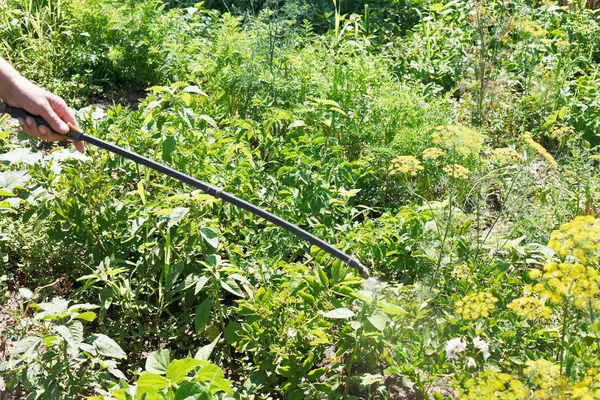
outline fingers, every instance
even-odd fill
[[[58,100],[54,99],[53,100],[54,96],[50,96],[45,104],[42,105],[40,112],[41,116],[49,123],[51,128],[56,132],[65,134],[68,133],[69,129],[67,125],[57,114],[53,107],[57,107],[57,109],[61,109],[62,104],[68,111],[68,108],[62,99],[58,98]],[[61,107],[58,103],[62,103]]]
[[[66,138],[62,135],[58,134],[52,132],[48,127],[44,126],[37,125],[34,119],[30,117],[26,117],[25,119],[18,119],[22,130],[27,134],[44,140],[57,141],[63,140]]]

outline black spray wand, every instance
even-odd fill
[[[299,227],[279,217],[248,202],[222,190],[221,188],[213,186],[145,157],[90,135],[86,134],[69,124],[70,131],[65,136],[71,139],[85,142],[119,155],[150,168],[200,189],[210,195],[228,202],[257,215],[320,248],[350,266],[357,269],[360,275],[365,279],[369,277],[368,269],[355,258],[346,254],[328,243],[311,234]],[[5,113],[16,119],[30,117],[39,125],[50,127],[49,123],[41,117],[32,115],[23,109],[9,106],[2,102],[0,106],[0,114]]]

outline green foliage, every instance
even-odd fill
[[[52,2],[10,0],[0,5],[1,51],[27,75],[79,104],[95,102],[94,96],[148,89],[138,105],[90,106],[76,113],[84,130],[216,185],[301,226],[359,258],[376,278],[364,282],[347,266],[265,221],[157,173],[90,146],[85,156],[17,134],[9,119],[0,119],[0,291],[9,295],[25,284],[39,287],[32,293],[21,287],[21,295],[36,298],[19,303],[15,326],[3,333],[19,343],[3,366],[6,381],[32,398],[179,399],[239,398],[244,399],[394,398],[401,391],[421,398],[492,396],[485,391],[494,386],[506,397],[570,398],[596,388],[598,340],[598,271],[593,234],[598,210],[596,71],[598,67],[596,13],[581,7],[525,2],[431,2],[427,1],[357,2],[227,2],[71,0]],[[68,299],[51,301],[50,287]],[[89,310],[67,305],[93,303]]]

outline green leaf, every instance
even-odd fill
[[[324,314],[324,317],[334,319],[346,319],[351,318],[355,316],[354,312],[346,308],[339,308],[328,312]]]
[[[375,314],[368,317],[367,318],[370,323],[378,330],[382,332],[385,328],[387,324],[388,319],[386,315],[379,313],[380,314]]]
[[[199,360],[203,360],[207,361],[209,360],[213,350],[221,337],[221,333],[219,333],[219,335],[210,343],[209,344],[202,347],[198,350],[194,358]]]
[[[83,324],[79,321],[73,321],[67,325],[59,325],[54,328],[59,335],[67,342],[71,351],[71,354],[76,355],[78,352],[79,345],[83,342]]]
[[[329,286],[329,280],[326,273],[324,271],[319,265],[315,265],[316,270],[317,270],[319,280],[324,287],[324,288],[328,288]]]
[[[220,391],[224,391],[226,393],[231,394],[233,393],[230,380],[224,379],[224,373],[222,369],[216,365],[212,364],[209,364],[204,366],[198,371],[194,380],[197,382],[203,382],[209,384],[209,390],[213,393]]]
[[[387,314],[394,315],[401,315],[406,313],[404,309],[396,305],[391,304],[383,301],[379,301],[381,302],[378,302],[378,306]]]
[[[205,227],[200,230],[201,235],[206,241],[209,245],[216,249],[218,248],[219,243],[218,232],[212,228],[208,227]]]
[[[9,163],[21,163],[29,165],[34,165],[35,163],[43,158],[42,154],[38,152],[33,152],[27,148],[17,148],[5,154],[0,154],[0,161],[6,161]]]
[[[13,189],[22,189],[26,183],[30,180],[31,176],[29,175],[27,171],[16,171],[10,170],[8,171],[0,172],[0,191],[2,191],[0,195],[14,196]]]
[[[137,382],[137,386],[138,394],[142,393],[146,391],[151,392],[156,392],[167,388],[171,385],[169,379],[157,374],[147,372],[143,372],[140,376]]]
[[[189,211],[189,209],[185,207],[178,207],[174,209],[170,209],[170,212],[167,213],[165,218],[166,218],[168,222],[167,224],[169,228],[177,224],[182,220],[185,218]]]
[[[238,333],[241,329],[241,325],[235,321],[230,321],[226,327],[225,330],[225,338],[229,344],[235,344],[239,339],[239,333]]]
[[[180,383],[186,377],[189,372],[193,370],[197,367],[206,365],[206,361],[197,360],[188,356],[187,358],[180,360],[175,360],[171,362],[168,366],[166,373],[166,377],[172,382],[176,383]]]
[[[211,303],[210,298],[208,298],[201,303],[200,303],[196,309],[195,318],[195,327],[197,333],[202,333],[210,317],[211,307]]]
[[[146,360],[145,367],[146,371],[157,374],[163,375],[166,373],[170,360],[170,351],[167,349],[159,349],[161,350],[154,351],[150,353]]]
[[[18,342],[16,346],[10,351],[10,358],[6,368],[10,369],[17,365],[21,361],[26,359],[32,354],[33,354],[42,341],[42,338],[35,336],[26,336]]]
[[[162,157],[164,161],[168,162],[172,162],[172,156],[171,156],[176,147],[176,140],[171,136],[169,136],[163,141],[162,146]]]
[[[220,281],[221,286],[226,290],[231,293],[237,296],[242,297],[244,296],[238,284],[232,279],[228,279],[225,281]]]
[[[205,121],[214,128],[217,129],[218,129],[218,125],[216,121],[208,115],[203,114],[198,117]]]
[[[113,358],[122,359],[126,359],[127,356],[122,349],[114,340],[107,336],[102,334],[94,334],[90,340],[96,349],[97,352],[102,355]]]
[[[88,322],[92,322],[94,321],[96,317],[96,313],[91,311],[89,311],[79,314],[78,314],[74,317],[75,319],[84,320]]]
[[[212,398],[211,394],[200,384],[195,382],[183,382],[176,392],[174,400],[211,400]]]

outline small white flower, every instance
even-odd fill
[[[467,361],[467,366],[470,368],[474,368],[476,367],[476,363],[474,359],[471,357],[469,357]]]
[[[459,338],[455,338],[448,341],[446,347],[446,355],[448,359],[451,359],[456,358],[457,354],[464,351],[466,348],[466,343]]]
[[[287,333],[287,337],[291,339],[295,338],[297,334],[296,330],[295,330],[292,328],[288,328]]]
[[[478,336],[473,339],[473,343],[474,347],[480,350],[481,350],[484,360],[488,359],[490,355],[489,348],[489,344],[483,340]]]

